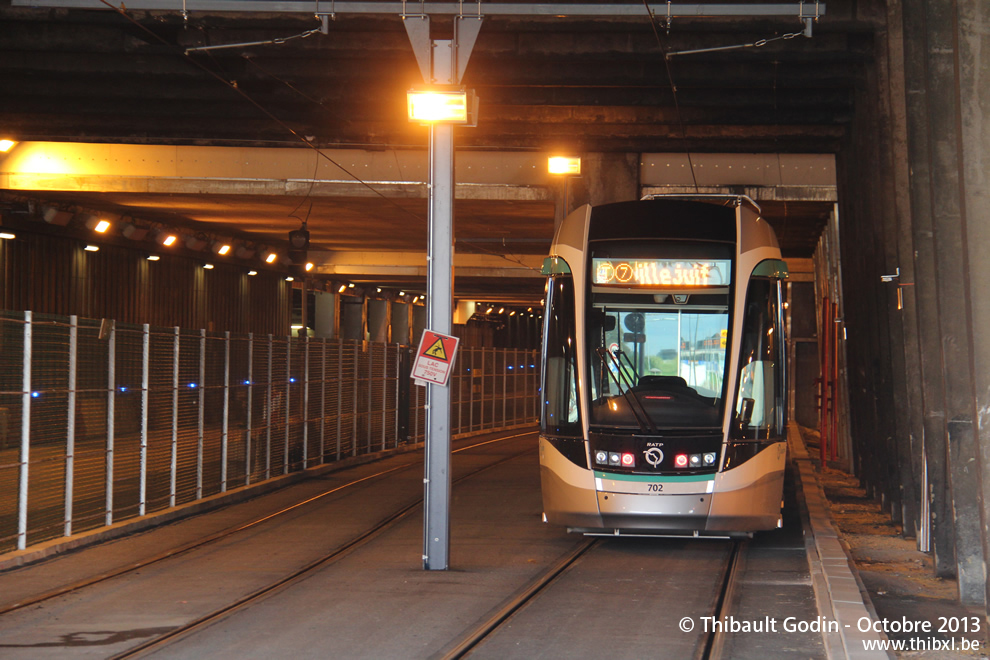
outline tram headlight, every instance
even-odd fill
[[[620,453],[616,452],[609,452],[609,465],[613,466],[617,466],[621,465],[621,457]]]
[[[603,450],[598,450],[595,454],[595,460],[596,464],[607,465],[609,461],[608,456],[608,452]]]
[[[702,454],[691,454],[689,457],[689,466],[692,468],[697,468],[701,467],[702,461]]]
[[[704,466],[708,467],[715,466],[717,459],[717,453],[713,452],[709,452],[702,455]]]

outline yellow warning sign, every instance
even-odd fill
[[[442,386],[446,386],[456,357],[458,342],[457,338],[425,329],[419,344],[412,370],[412,377],[417,384],[424,385],[431,383]]]
[[[445,362],[449,361],[441,338],[437,337],[435,341],[428,349],[423,352],[423,354]]]

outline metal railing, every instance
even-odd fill
[[[398,345],[341,340],[245,335],[119,324],[106,321],[10,312],[0,314],[0,553],[162,510],[342,458],[388,450],[424,439],[425,388],[408,385],[409,348]],[[452,377],[451,433],[456,435],[534,423],[537,414],[539,378],[536,351],[462,347]]]

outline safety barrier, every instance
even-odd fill
[[[166,509],[316,465],[423,441],[425,434],[425,388],[409,385],[409,347],[382,343],[215,332],[117,324],[111,321],[10,312],[0,314],[0,553]],[[452,377],[451,433],[455,435],[534,423],[537,414],[539,378],[536,351],[462,347]]]

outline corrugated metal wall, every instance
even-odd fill
[[[260,334],[288,335],[290,286],[281,273],[260,270],[256,276],[249,276],[246,267],[217,261],[212,271],[202,268],[205,261],[165,254],[156,262],[147,261],[145,253],[124,247],[102,244],[99,252],[85,252],[83,243],[73,238],[18,232],[18,239],[0,241],[0,261],[2,309],[14,311],[32,310],[42,314],[75,315],[92,318],[112,318],[121,323],[148,323],[154,326],[217,329]]]

